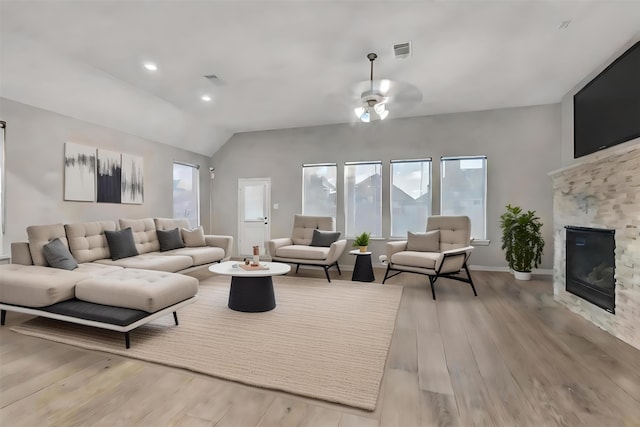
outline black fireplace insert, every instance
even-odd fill
[[[611,313],[615,313],[615,230],[580,227],[566,226],[566,290],[602,308]]]

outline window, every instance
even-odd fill
[[[431,213],[431,158],[415,160],[391,160],[391,189],[390,193],[391,203],[391,237],[406,237],[408,231],[425,231],[427,218]]]
[[[4,253],[3,239],[5,231],[5,216],[6,212],[5,197],[5,161],[5,134],[6,124],[4,121],[0,121],[0,255]]]
[[[487,172],[486,168],[487,160],[486,156],[471,156],[467,157],[441,157],[441,215],[465,215],[471,218],[471,237],[482,240],[486,239],[486,192]]]
[[[199,166],[174,162],[173,167],[173,214],[175,218],[187,218],[192,227],[196,227],[200,225],[199,210]]]
[[[344,178],[345,232],[347,237],[353,237],[363,232],[370,232],[372,237],[382,237],[382,193],[381,170],[381,160],[373,162],[351,162],[345,163]]]
[[[327,216],[336,217],[337,213],[337,166],[334,162],[333,164],[307,164],[303,165],[302,173],[303,177],[302,194],[302,212],[304,215]]]

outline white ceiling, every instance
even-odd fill
[[[353,108],[346,103],[351,86],[369,77],[368,51],[378,53],[373,76],[411,83],[422,91],[423,101],[410,111],[392,111],[389,118],[406,117],[560,102],[562,96],[640,32],[640,1],[279,1],[53,1],[0,1],[0,96],[210,156],[237,132],[354,122]],[[392,44],[411,40],[414,54],[409,59],[394,59]],[[145,59],[157,63],[159,70],[152,74],[141,66]],[[221,79],[216,85],[203,77],[214,73]],[[206,92],[214,98],[208,105],[199,98]],[[567,29],[558,29],[564,20],[572,20]]]

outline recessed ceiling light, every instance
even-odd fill
[[[157,70],[157,66],[155,63],[147,62],[143,64],[145,65],[144,66],[147,70],[151,71],[155,71]]]
[[[211,97],[208,95],[203,95],[202,97],[201,95],[201,99],[204,101],[208,101],[207,102],[211,101]]]
[[[571,20],[565,20],[561,22],[558,28],[559,29],[567,29],[570,24],[571,24]]]

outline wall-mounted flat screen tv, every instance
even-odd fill
[[[637,42],[583,88],[574,97],[574,158],[576,158],[640,137],[640,42]]]

